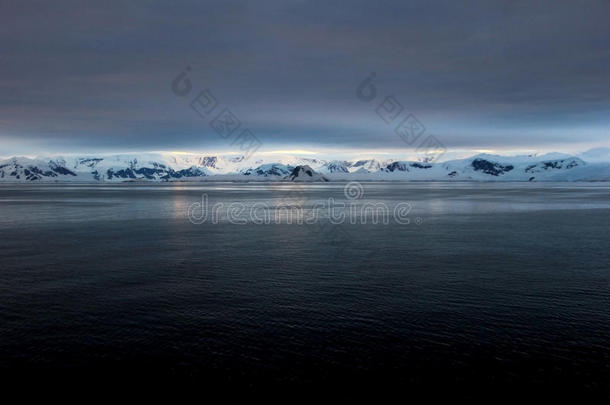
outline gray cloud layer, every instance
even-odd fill
[[[405,146],[373,110],[386,95],[393,95],[449,148],[553,148],[560,145],[603,144],[608,142],[610,101],[610,2],[606,1],[332,1],[97,1],[25,1],[0,3],[0,141],[5,151],[158,150],[221,148],[227,143],[188,107],[188,100],[174,96],[169,84],[188,64],[194,93],[208,87],[219,100],[219,108],[229,107],[267,146],[296,146],[397,149]],[[372,71],[376,72],[377,99],[367,105],[355,97],[356,86]]]

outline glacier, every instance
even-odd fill
[[[164,153],[31,157],[12,157],[0,160],[0,183],[71,182],[94,183],[117,182],[234,181],[520,181],[610,181],[610,162],[597,159],[586,160],[587,154],[579,156],[557,153],[541,155],[506,156],[487,154],[478,154],[469,158],[433,163],[395,159],[330,160],[292,156],[268,156],[247,160],[239,155],[172,153]],[[302,176],[310,170],[312,175]]]

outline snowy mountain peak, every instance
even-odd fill
[[[306,165],[300,165],[295,167],[290,175],[286,176],[284,179],[297,182],[313,182],[318,181],[329,182],[328,178],[320,174],[315,172],[310,166]]]

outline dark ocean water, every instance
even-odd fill
[[[483,389],[509,393],[532,388],[542,392],[583,392],[607,395],[610,379],[610,185],[603,184],[363,183],[364,196],[355,202],[410,203],[409,224],[329,223],[327,217],[314,224],[257,223],[235,224],[224,219],[195,225],[186,218],[187,207],[207,195],[210,203],[263,204],[270,212],[297,188],[303,206],[331,197],[344,202],[343,184],[291,186],[287,185],[218,183],[199,185],[151,185],[61,186],[4,185],[0,187],[0,370],[3,375],[32,377],[67,376],[163,376],[198,380],[203,385],[248,388],[325,386],[356,388],[396,387],[455,391],[468,396]]]

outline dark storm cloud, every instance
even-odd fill
[[[438,136],[449,147],[550,147],[574,143],[605,143],[608,138],[610,99],[610,2],[606,1],[353,1],[107,1],[101,2],[59,1],[0,1],[0,140],[6,149],[75,150],[141,150],[204,149],[224,146],[223,140],[180,99],[171,92],[170,83],[187,65],[192,66],[190,77],[195,90],[210,88],[222,106],[228,107],[269,146],[314,145],[327,146],[401,148],[400,139],[374,113],[375,105],[390,93],[424,122],[428,131]],[[368,105],[357,99],[354,92],[360,81],[372,71],[376,72],[377,100]]]

